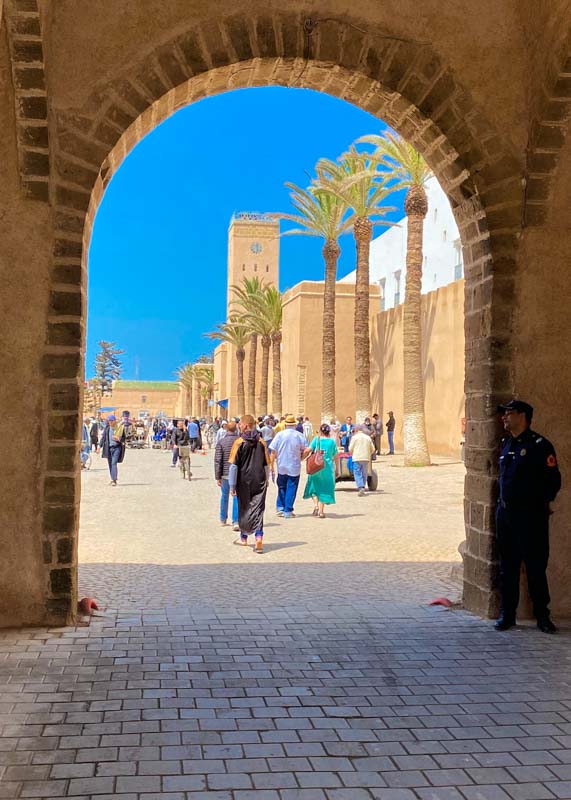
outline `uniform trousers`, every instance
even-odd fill
[[[549,607],[550,597],[546,572],[549,555],[549,509],[542,507],[537,509],[504,507],[500,502],[496,512],[496,532],[500,562],[501,614],[509,619],[515,619],[519,598],[521,562],[525,565],[529,595],[532,601],[534,614],[537,619],[549,617]]]

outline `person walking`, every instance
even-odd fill
[[[269,447],[274,435],[274,429],[269,416],[265,416],[260,427],[260,432],[265,443]]]
[[[370,460],[375,450],[371,436],[366,425],[357,425],[349,445],[349,452],[351,453],[354,474],[359,496],[364,496],[367,492],[367,480]]]
[[[312,440],[313,436],[313,426],[308,416],[305,416],[303,423],[303,434],[306,440],[306,443],[308,443]]]
[[[389,410],[388,415],[388,419],[386,425],[388,441],[389,449],[386,455],[394,455],[394,433],[396,422],[393,412]]]
[[[214,447],[216,448],[218,444],[226,434],[228,422],[226,420],[222,420],[218,429],[216,433],[214,443]],[[235,425],[235,430],[237,429]]]
[[[126,432],[123,424],[117,422],[115,415],[110,415],[107,420],[107,426],[104,428],[100,444],[102,458],[107,459],[111,479],[110,486],[117,486],[118,478],[118,464],[123,462],[125,453]]]
[[[191,452],[194,453],[198,447],[199,449],[200,447],[201,438],[200,433],[200,427],[197,419],[193,418],[188,425],[188,433],[190,442]]]
[[[292,414],[285,417],[285,429],[277,433],[270,443],[269,448],[271,459],[271,472],[274,473],[274,465],[277,459],[277,482],[278,492],[276,505],[277,515],[286,518],[295,517],[294,506],[300,478],[302,457],[307,447],[307,443],[304,436],[297,428],[298,422]]]
[[[496,533],[500,563],[500,583],[501,605],[500,614],[495,624],[496,630],[505,631],[515,625],[519,596],[521,561],[525,566],[528,587],[538,628],[545,633],[555,633],[557,630],[551,619],[549,607],[550,597],[546,572],[549,556],[549,527],[550,505],[561,488],[561,476],[554,447],[549,440],[531,429],[533,406],[521,400],[513,400],[506,404],[498,406],[504,428],[508,435],[502,442],[499,463],[499,496],[496,512]]]
[[[352,422],[352,419],[349,415],[341,426],[339,432],[341,445],[343,448],[344,452],[349,452],[349,445],[354,426]]]
[[[89,429],[91,449],[96,451],[97,454],[99,447],[99,425],[98,421],[95,418],[91,420],[91,422]]]
[[[215,479],[221,490],[220,507],[220,525],[227,526],[229,499],[230,495],[229,474],[229,457],[235,442],[238,437],[238,432],[236,423],[232,421],[228,423],[224,423],[225,427],[225,432],[224,436],[220,438],[215,447],[214,464],[214,469]],[[232,508],[231,523],[234,530],[239,530],[238,521],[238,501],[235,495],[232,502]]]
[[[173,447],[173,454],[171,467],[176,467],[179,458],[180,448],[182,446],[188,446],[190,442],[190,438],[187,430],[185,427],[184,420],[180,419],[176,421],[176,425],[171,434],[171,440]]]
[[[338,447],[334,440],[330,438],[331,430],[329,424],[321,424],[318,435],[314,437],[304,454],[306,457],[317,450],[323,451],[324,468],[308,477],[304,492],[303,499],[312,498],[314,505],[313,516],[325,518],[324,505],[335,504],[335,460],[338,454]]]
[[[249,534],[253,533],[255,537],[255,553],[263,553],[264,517],[265,503],[270,471],[270,459],[267,447],[256,427],[256,421],[252,415],[243,415],[240,420],[240,435],[234,443],[229,456],[229,478],[230,494],[238,497],[238,523],[240,531],[240,540],[235,543],[247,546]]]
[[[374,442],[376,455],[381,455],[381,442],[383,431],[383,425],[382,420],[378,414],[374,412],[373,417],[374,434],[373,441]]]

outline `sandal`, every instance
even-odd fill
[[[233,544],[239,546],[247,546],[248,544],[247,540],[246,540],[237,539],[233,541]]]
[[[312,512],[312,516],[318,516],[319,514],[319,512],[317,508],[313,508],[315,509]]]
[[[325,513],[318,513],[318,517],[320,518],[324,518],[326,517]]]

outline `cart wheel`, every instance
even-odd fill
[[[378,475],[374,469],[371,475],[367,479],[367,483],[369,491],[376,491],[378,486]]]

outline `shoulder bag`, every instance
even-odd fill
[[[306,470],[308,475],[314,474],[322,470],[325,466],[324,457],[324,451],[320,447],[320,439],[318,436],[318,441],[316,449],[309,455],[306,461]]]

